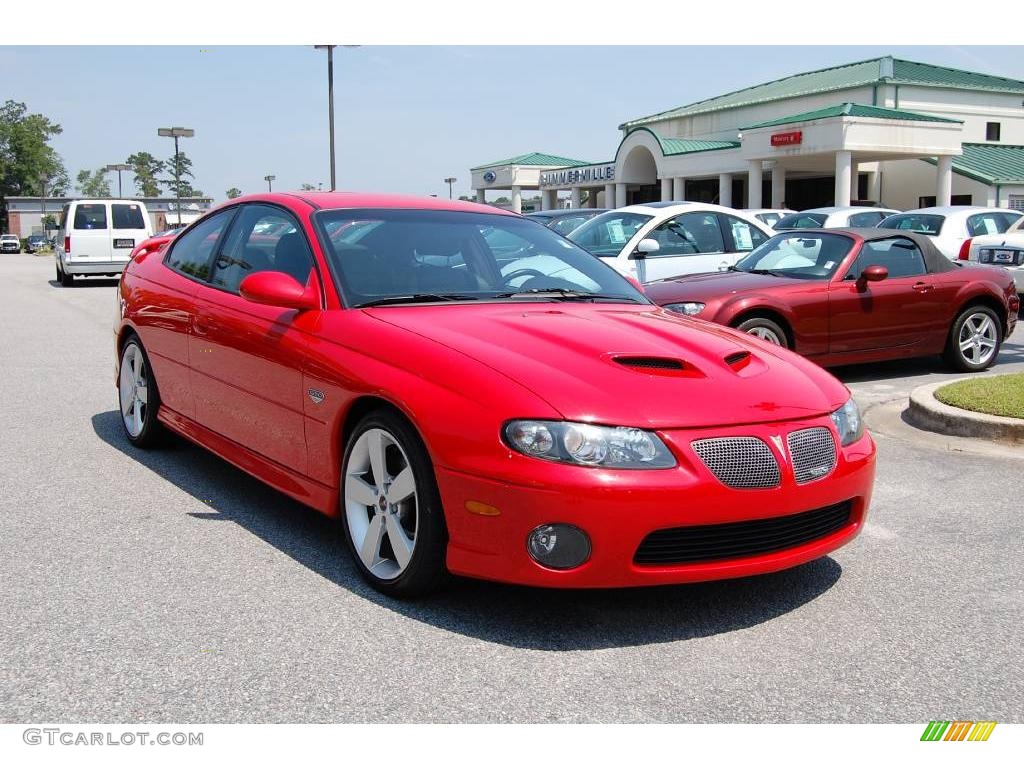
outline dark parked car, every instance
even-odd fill
[[[608,209],[586,208],[580,209],[555,209],[543,211],[531,212],[525,216],[543,224],[547,227],[562,235],[567,235],[581,224],[599,214],[604,213]]]
[[[41,249],[46,245],[46,239],[41,235],[37,234],[33,234],[26,239],[25,248],[26,253],[35,253]]]

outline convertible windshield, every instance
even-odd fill
[[[592,254],[605,257],[618,256],[622,249],[639,229],[653,217],[648,215],[626,212],[610,211],[595,217],[584,223],[568,235],[569,239]]]
[[[595,301],[649,303],[645,296],[613,269],[537,222],[514,216],[438,210],[402,209],[346,209],[319,211],[316,217],[324,249],[348,306],[358,306],[491,300],[502,301]]]
[[[767,274],[800,279],[828,279],[833,275],[854,244],[853,240],[843,235],[818,233],[805,235],[796,233],[787,233],[774,236],[758,247],[735,265],[735,270],[761,274]]]

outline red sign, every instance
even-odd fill
[[[798,145],[802,143],[802,131],[791,131],[787,132],[775,134],[770,136],[771,146],[776,147]]]

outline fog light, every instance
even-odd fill
[[[527,548],[531,557],[540,564],[553,569],[568,569],[581,565],[589,558],[591,550],[590,538],[579,528],[568,524],[557,523],[538,526],[530,534],[527,541]]]

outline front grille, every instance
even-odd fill
[[[833,470],[836,464],[836,446],[831,431],[824,427],[814,427],[793,432],[788,435],[787,441],[797,484],[802,484],[823,478]]]
[[[774,455],[766,443],[756,437],[724,437],[697,440],[690,443],[693,449],[712,473],[725,485],[735,488],[768,488],[778,486],[780,482],[780,471]]]
[[[852,511],[852,501],[845,501],[823,508],[788,516],[729,523],[682,527],[658,530],[646,536],[634,555],[634,562],[639,565],[674,565],[740,558],[790,549],[825,537],[840,530],[849,524]]]

